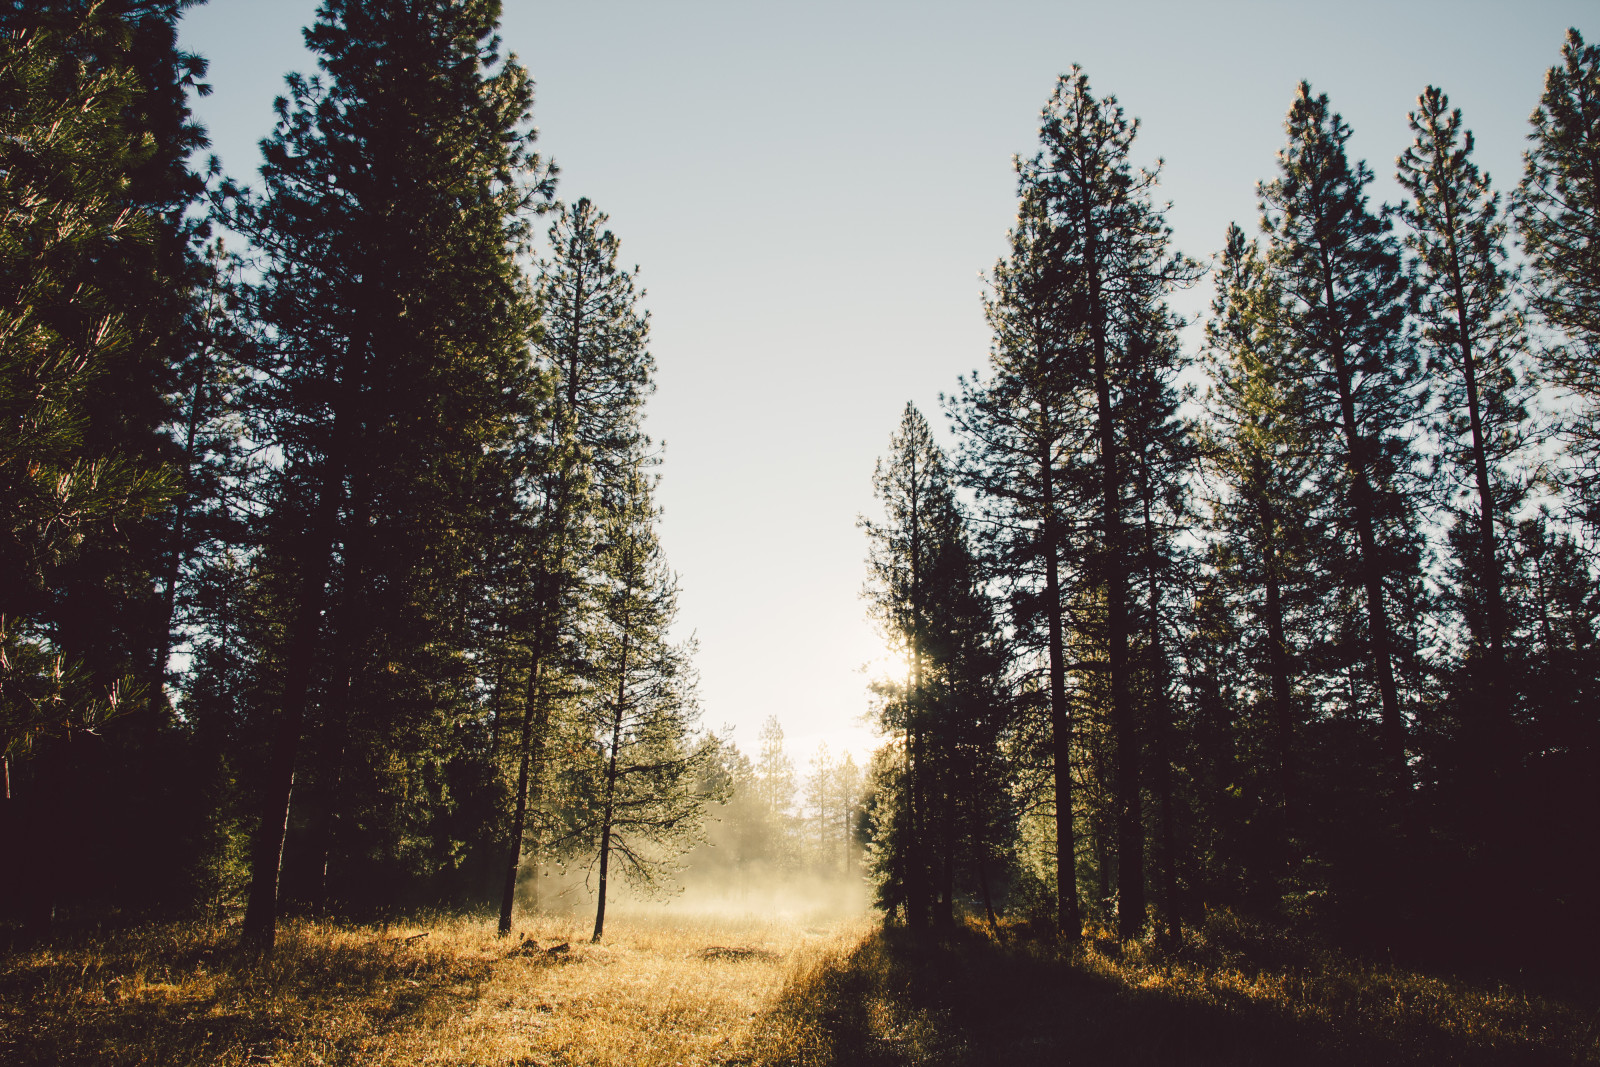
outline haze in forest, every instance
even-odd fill
[[[883,7],[861,15],[727,7],[504,8],[497,0],[326,0],[304,13],[303,49],[273,58],[280,8],[208,24],[264,42],[236,68],[186,0],[52,0],[0,8],[0,594],[0,1048],[4,1062],[708,1064],[1070,1062],[1593,1063],[1600,938],[1600,224],[1600,46],[1577,25],[1491,27],[1487,9],[1412,7],[1378,39],[1354,16],[1302,44],[1249,8],[1223,23],[1177,6],[1071,20],[1072,8]],[[277,68],[288,64],[254,155],[205,79]]]

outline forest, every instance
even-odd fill
[[[192,111],[208,62],[177,45],[187,0],[14,0],[0,5],[0,758],[0,1051],[9,1062],[364,1063],[1600,1062],[1600,986],[1584,976],[1600,940],[1600,50],[1574,30],[1555,43],[1517,180],[1500,187],[1478,168],[1469,121],[1440,87],[1422,87],[1394,173],[1404,200],[1380,204],[1334,102],[1306,81],[1287,93],[1283,148],[1257,188],[1260,216],[1231,226],[1206,262],[1174,248],[1157,156],[1131,115],[1073,66],[1043,104],[1037,144],[1015,157],[1016,213],[1003,256],[983,276],[990,349],[941,396],[940,427],[909,402],[870,480],[881,510],[861,518],[866,606],[895,660],[869,697],[882,744],[866,762],[822,748],[798,770],[774,716],[747,753],[702,722],[695,657],[660,534],[664,449],[643,426],[657,374],[642,290],[601,207],[566,192],[535,140],[531,73],[501,48],[499,0],[324,0],[304,35],[317,71],[288,74],[254,182],[224,173]],[[1197,319],[1173,310],[1185,289],[1210,295]],[[702,909],[674,926],[650,900]],[[1088,1020],[1069,1035],[1047,1028],[1058,1011]]]

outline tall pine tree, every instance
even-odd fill
[[[1576,29],[1570,29],[1562,49],[1562,63],[1548,70],[1543,95],[1532,117],[1531,146],[1525,154],[1525,172],[1516,197],[1517,223],[1531,270],[1531,303],[1535,310],[1564,340],[1541,350],[1543,376],[1578,401],[1571,417],[1561,420],[1572,461],[1560,478],[1574,494],[1579,516],[1592,531],[1600,530],[1600,47],[1587,44]]]
[[[1345,151],[1351,129],[1329,106],[1328,98],[1302,83],[1285,122],[1289,143],[1279,156],[1279,176],[1259,188],[1268,243],[1267,264],[1283,303],[1278,318],[1295,372],[1304,377],[1304,409],[1312,442],[1322,459],[1315,477],[1325,502],[1324,520],[1355,542],[1354,556],[1340,563],[1340,581],[1361,599],[1361,615],[1351,628],[1371,685],[1377,690],[1383,751],[1393,788],[1400,790],[1408,780],[1406,724],[1396,675],[1401,653],[1394,617],[1400,585],[1417,572],[1417,538],[1410,481],[1415,460],[1410,439],[1419,415],[1417,364],[1407,322],[1408,281],[1387,219],[1369,210],[1366,189],[1373,177],[1364,162],[1352,165]]]
[[[606,226],[608,217],[585,198],[560,208],[548,233],[550,257],[541,263],[536,289],[544,326],[533,354],[549,396],[524,424],[518,448],[521,488],[518,495],[526,529],[521,541],[521,579],[508,594],[517,605],[516,644],[525,656],[523,708],[515,754],[515,790],[500,893],[500,933],[509,934],[529,812],[538,808],[546,737],[563,667],[582,658],[573,645],[581,631],[584,610],[579,577],[599,534],[598,524],[609,502],[624,500],[645,440],[641,425],[643,403],[653,390],[654,362],[647,348],[648,324],[632,274],[618,265],[619,242]]]
[[[283,455],[273,491],[268,558],[287,570],[294,605],[280,659],[260,666],[280,678],[271,753],[263,780],[245,936],[271,947],[278,909],[278,880],[306,715],[318,697],[319,796],[324,807],[346,807],[354,787],[363,807],[352,856],[371,848],[384,886],[396,886],[408,853],[422,859],[431,850],[396,799],[416,786],[435,791],[441,778],[428,767],[472,683],[459,658],[455,577],[467,548],[454,533],[475,508],[476,481],[487,447],[510,437],[509,399],[519,388],[535,308],[515,262],[524,239],[523,212],[550,193],[549,177],[532,150],[531,85],[524,69],[499,54],[494,0],[326,0],[306,37],[323,73],[315,78],[291,75],[276,131],[264,145],[263,194],[233,198],[227,217],[266,256],[253,307],[266,333],[255,404],[260,434]],[[377,772],[347,786],[342,776],[357,767]],[[354,756],[367,747],[387,757],[370,763]]]
[[[1510,622],[1502,546],[1513,528],[1511,516],[1523,495],[1524,485],[1511,465],[1529,435],[1517,365],[1526,350],[1526,338],[1512,296],[1515,279],[1507,263],[1506,224],[1498,197],[1470,157],[1475,143],[1443,92],[1429,86],[1409,116],[1416,141],[1398,160],[1400,182],[1410,198],[1401,210],[1408,227],[1405,242],[1414,255],[1419,317],[1440,416],[1439,432],[1446,504],[1456,517],[1451,541],[1465,548],[1456,567],[1455,599],[1464,616],[1466,644],[1460,688],[1472,785],[1463,795],[1483,797],[1486,819],[1504,809],[1506,778],[1516,760],[1512,689],[1507,652]]]
[[[1126,117],[1114,97],[1096,98],[1083,71],[1076,69],[1060,79],[1042,115],[1041,151],[1024,170],[1024,182],[1036,188],[1052,230],[1050,253],[1058,282],[1070,293],[1072,341],[1084,355],[1087,379],[1079,384],[1080,421],[1089,432],[1079,446],[1089,458],[1083,472],[1085,500],[1098,513],[1097,539],[1083,562],[1104,601],[1107,701],[1114,753],[1119,935],[1137,937],[1145,923],[1145,866],[1141,715],[1133,687],[1130,647],[1135,627],[1132,582],[1137,534],[1129,529],[1129,511],[1136,503],[1127,454],[1139,429],[1126,400],[1153,353],[1177,353],[1165,335],[1174,327],[1162,304],[1168,289],[1192,281],[1198,268],[1169,249],[1170,231],[1152,198],[1159,171],[1134,168],[1129,156],[1139,123]]]

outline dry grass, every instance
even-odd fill
[[[659,911],[615,914],[601,947],[586,943],[587,924],[552,918],[524,925],[513,942],[500,941],[485,922],[447,919],[391,930],[306,923],[290,925],[267,962],[239,953],[227,931],[169,924],[0,954],[0,1065],[260,1064],[638,1065],[783,1064],[805,1065],[1248,1064],[1600,1064],[1600,989],[1545,989],[1375,964],[1219,914],[1177,955],[1102,940],[1070,951],[1014,930],[1004,945],[972,925],[939,937],[875,929],[866,918],[826,923],[676,915]]]
[[[342,1064],[557,1065],[579,1064],[682,1065],[738,1062],[752,1026],[780,994],[859,942],[871,929],[865,919],[809,926],[795,921],[718,920],[623,912],[610,920],[604,945],[589,945],[577,924],[554,919],[524,924],[514,942],[501,941],[484,921],[450,920],[387,930],[293,923],[280,935],[279,950],[264,963],[236,951],[227,932],[194,926],[151,927],[0,956],[0,1064],[324,1065]]]
[[[778,1009],[759,1026],[752,1056],[766,1063],[819,1065],[1154,1064],[1600,1064],[1600,997],[1595,989],[1542,992],[1498,982],[1439,976],[1364,961],[1217,915],[1184,952],[1169,957],[1144,944],[1123,951],[1103,940],[1068,953],[1051,943],[1014,938],[1002,946],[973,926],[936,938],[890,928],[870,937],[854,952],[785,992]]]

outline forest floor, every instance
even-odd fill
[[[244,955],[224,928],[181,925],[150,926],[0,953],[0,1064],[247,1065],[421,1064],[462,1065],[732,1065],[1231,1064],[1600,1064],[1600,987],[1563,991],[1423,973],[1357,959],[1217,915],[1176,955],[1101,940],[1069,953],[1014,928],[1002,944],[976,924],[922,937],[862,919],[826,922],[721,919],[633,913],[610,919],[604,944],[589,945],[580,926],[555,918],[523,924],[508,943],[484,920],[450,920],[387,928],[288,923],[270,960]]]
[[[265,962],[236,948],[234,935],[220,928],[170,924],[60,940],[51,945],[0,954],[0,1063],[13,1067],[84,1065],[413,1065],[636,1065],[642,1067],[739,1062],[754,1027],[790,986],[801,985],[826,962],[843,960],[874,928],[866,917],[828,923],[695,918],[665,913],[622,913],[609,919],[602,945],[588,943],[588,925],[560,919],[524,920],[509,941],[497,938],[492,920],[448,920],[383,929],[291,921],[280,928],[277,949]]]
[[[1110,938],[1091,941],[1070,953],[1014,927],[1003,942],[973,922],[936,937],[890,927],[874,932],[847,955],[823,965],[788,990],[757,1032],[751,1062],[862,1067],[898,1065],[1231,1065],[1469,1065],[1600,1064],[1600,981],[1580,990],[1429,973],[1360,959],[1223,913],[1214,915],[1173,954],[1139,942],[1121,948]]]

